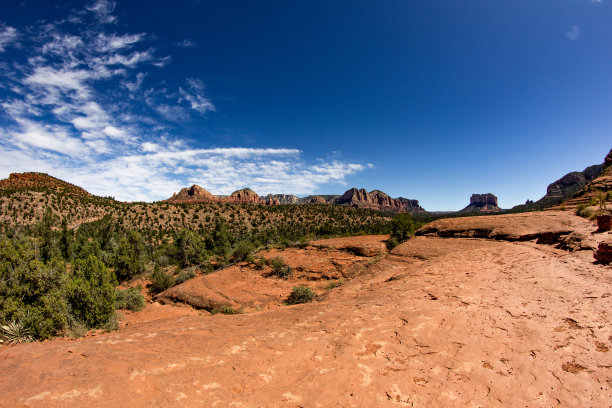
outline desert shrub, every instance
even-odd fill
[[[90,256],[86,259],[76,259],[72,265],[72,275],[68,284],[68,301],[71,313],[76,319],[84,324],[89,328],[96,328],[105,324],[110,320],[114,318],[115,304],[115,289],[116,283],[113,273],[104,264],[101,260],[94,256]]]
[[[252,244],[247,241],[240,241],[236,246],[233,251],[232,255],[232,259],[236,262],[240,262],[246,260],[251,254],[254,249]]]
[[[181,267],[185,267],[199,265],[205,262],[208,258],[205,241],[200,235],[190,230],[182,230],[176,238],[176,245],[178,249],[178,256]]]
[[[144,240],[140,233],[134,231],[130,231],[126,236],[120,238],[117,246],[116,255],[115,272],[118,280],[123,281],[131,278],[143,272],[144,273],[146,256]]]
[[[270,261],[270,265],[272,268],[270,275],[280,277],[278,278],[286,279],[293,273],[292,268],[288,265],[280,258],[276,257]]]
[[[168,256],[164,255],[159,255],[155,260],[156,265],[160,266],[161,267],[165,267],[169,265],[170,264],[170,260]]]
[[[388,251],[390,251],[394,248],[400,244],[400,243],[396,237],[391,237],[391,238],[387,240],[385,244]]]
[[[229,306],[222,305],[214,308],[211,310],[211,314],[223,314],[230,315],[239,314],[239,312],[233,308]]]
[[[36,339],[44,339],[57,335],[65,329],[67,322],[66,310],[67,306],[65,293],[67,276],[65,267],[63,263],[55,260],[45,264],[38,259],[38,252],[33,240],[10,240],[5,238],[0,240],[0,325],[7,325],[13,321],[22,326]]]
[[[142,287],[140,285],[123,290],[116,289],[116,301],[115,305],[116,309],[130,310],[135,312],[144,309],[146,305],[145,299],[141,292]]]
[[[596,212],[592,207],[588,206],[585,206],[578,210],[577,211],[577,215],[581,216],[582,217],[591,219],[595,217],[596,216]]]
[[[326,290],[330,290],[343,285],[345,283],[344,279],[340,279],[340,280],[333,281],[326,285],[325,288]]]
[[[178,285],[185,282],[190,279],[194,278],[196,275],[194,271],[192,270],[182,270],[178,275],[175,280],[175,285]]]
[[[409,213],[400,213],[395,216],[391,224],[391,238],[395,238],[399,244],[413,235],[419,226],[417,222],[416,223]]]
[[[30,342],[34,341],[33,335],[23,322],[19,321],[12,321],[0,327],[0,338],[7,341],[10,344],[14,344],[26,342]]]
[[[295,286],[286,301],[289,305],[305,303],[312,301],[317,295],[308,287],[303,285],[298,285],[300,286]]]
[[[151,277],[152,282],[150,286],[150,291],[155,294],[160,293],[168,289],[174,285],[174,280],[173,276],[161,270],[160,268],[156,267]]]

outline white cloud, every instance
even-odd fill
[[[4,23],[0,22],[0,52],[4,52],[6,47],[14,43],[18,39],[19,35],[16,29],[10,26],[6,26]]]
[[[197,46],[197,44],[191,40],[189,39],[185,39],[177,43],[177,46],[184,48],[189,48]]]
[[[116,17],[111,14],[114,11],[116,4],[114,1],[106,0],[98,0],[84,7],[89,11],[95,14],[97,18],[100,23],[112,23],[116,21]]]
[[[574,26],[571,27],[570,31],[566,33],[566,35],[570,40],[575,41],[581,36],[581,30],[579,26],[574,25]]]
[[[187,101],[192,109],[203,114],[209,111],[215,111],[215,107],[207,96],[205,95],[204,90],[205,87],[202,81],[196,79],[188,78],[186,81],[188,85],[188,89],[186,90],[179,86],[179,93],[180,95],[179,102]]]
[[[367,166],[335,160],[304,162],[301,151],[289,148],[264,148],[230,147],[204,148],[170,136],[174,123],[216,110],[206,91],[205,83],[196,78],[186,78],[180,87],[167,81],[155,84],[145,69],[162,68],[170,62],[170,57],[157,58],[155,49],[145,42],[154,37],[144,33],[132,34],[109,32],[107,24],[116,22],[114,1],[98,0],[88,5],[85,11],[76,11],[61,23],[33,25],[19,35],[16,29],[0,24],[0,51],[24,37],[23,60],[0,62],[0,112],[7,123],[0,128],[0,178],[17,171],[42,171],[84,187],[93,193],[125,200],[157,200],[166,198],[185,185],[195,182],[217,194],[227,194],[247,186],[262,194],[273,192],[309,194],[325,183],[343,184],[346,177],[364,170]],[[195,45],[187,40],[181,46],[186,47]],[[77,25],[70,31],[66,26],[70,24]]]

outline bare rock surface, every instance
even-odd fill
[[[375,256],[386,252],[385,242],[391,237],[388,235],[375,235],[373,236],[361,236],[329,239],[312,241],[310,245],[322,248],[328,247],[349,252],[368,257]]]
[[[134,322],[119,331],[74,341],[58,340],[0,348],[0,371],[7,373],[0,382],[1,407],[100,407],[133,406],[203,407],[216,406],[269,407],[429,407],[433,406],[472,407],[609,407],[612,400],[612,315],[612,278],[610,266],[599,265],[587,251],[570,252],[531,241],[508,241],[485,238],[445,238],[432,234],[412,238],[353,279],[308,304],[282,307],[243,315],[185,316]],[[532,213],[519,217],[476,217],[471,220],[483,224],[485,218],[497,219],[495,226],[486,226],[507,236],[571,230],[589,234],[594,224],[552,213]],[[466,223],[460,229],[471,230]]]
[[[382,253],[384,247],[382,243],[388,236],[379,236],[357,237],[357,239],[346,238],[314,241],[311,247],[298,248],[272,249],[260,252],[257,256],[269,260],[279,258],[292,268],[292,273],[286,280],[272,276],[272,267],[266,266],[260,269],[245,263],[228,267],[210,274],[197,277],[169,289],[157,296],[157,300],[165,304],[182,303],[201,309],[211,310],[223,306],[231,307],[237,310],[248,312],[279,307],[291,292],[292,288],[297,285],[306,285],[318,293],[322,292],[329,281],[348,278],[357,275],[365,266],[369,257]],[[346,246],[350,244],[353,251],[346,253]]]
[[[564,211],[548,211],[544,212],[496,215],[441,219],[428,224],[417,231],[415,235],[431,235],[443,237],[486,238],[513,241],[524,241],[538,239],[552,243],[557,242],[562,237],[576,231],[592,232],[596,229],[593,222],[577,216],[570,212]]]

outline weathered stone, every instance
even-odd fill
[[[598,215],[597,218],[598,230],[601,231],[610,231],[612,228],[612,216],[608,214],[604,214],[606,215]]]
[[[602,263],[607,264],[612,263],[612,241],[603,241],[605,242],[600,242],[597,250],[594,255],[596,259]]]

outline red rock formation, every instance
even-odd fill
[[[459,212],[482,212],[486,213],[493,212],[498,212],[502,211],[498,204],[497,197],[490,193],[485,194],[473,194],[470,199],[470,204]]]
[[[294,196],[270,194],[262,198],[252,190],[248,188],[236,191],[229,196],[216,197],[196,184],[188,188],[182,189],[166,201],[170,202],[181,203],[218,202],[241,204],[276,205],[291,203],[296,204],[300,203],[307,204],[333,204],[346,205],[358,208],[368,208],[379,211],[398,212],[425,212],[423,208],[419,206],[418,200],[411,200],[400,197],[396,199],[379,190],[374,190],[368,193],[365,189],[359,189],[353,188],[348,190],[341,196],[326,196],[316,195],[300,199]]]
[[[425,210],[418,205],[418,200],[411,200],[400,197],[396,199],[392,198],[388,195],[380,190],[374,190],[368,193],[365,189],[361,189],[351,188],[335,200],[335,204],[348,205],[358,208],[368,208],[381,211],[400,212],[424,212]]]
[[[612,241],[608,242],[600,242],[597,250],[594,255],[596,259],[602,263],[607,264],[612,263]]]
[[[174,193],[172,197],[165,201],[171,202],[178,203],[203,203],[216,202],[220,200],[215,196],[206,190],[199,186],[194,184],[190,187],[181,189],[178,193]]]
[[[236,204],[266,204],[266,202],[262,199],[252,189],[246,188],[233,192],[229,197],[225,197],[223,201]]]
[[[610,231],[612,228],[612,216],[609,214],[605,214],[601,215],[598,215],[597,217],[598,231]]]
[[[313,196],[308,200],[308,204],[326,204],[328,203],[323,196]]]
[[[73,195],[82,196],[86,197],[92,195],[82,188],[43,173],[29,172],[24,173],[11,173],[8,179],[0,180],[0,189],[50,189],[59,192],[64,192]]]

